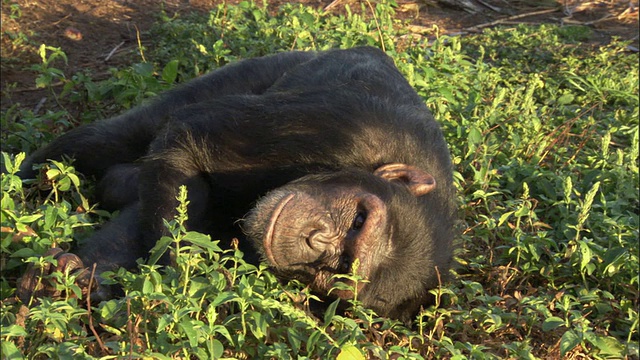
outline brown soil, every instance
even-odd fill
[[[212,9],[219,1],[210,0],[19,0],[2,1],[2,62],[1,75],[2,109],[16,103],[35,107],[45,96],[44,90],[35,89],[35,73],[28,68],[40,62],[37,52],[37,43],[62,48],[68,58],[67,66],[55,64],[69,76],[85,68],[92,69],[94,74],[106,73],[108,68],[129,63],[135,60],[130,56],[137,47],[137,42],[148,43],[145,33],[157,18],[153,15],[164,9],[169,15]],[[494,0],[472,1],[483,9],[481,13],[472,14],[460,9],[445,7],[443,3],[453,1],[423,0],[398,0],[398,17],[410,20],[410,30],[420,36],[431,36],[433,25],[438,25],[440,34],[463,34],[479,31],[483,28],[499,24],[529,23],[584,24],[591,26],[595,34],[593,41],[606,43],[614,36],[633,41],[629,50],[638,51],[638,1],[609,0],[595,1],[564,0],[560,1],[548,0],[539,1],[527,0]],[[299,0],[311,6],[327,8],[336,12],[343,10],[346,3],[353,3],[360,0]],[[18,34],[24,34],[29,39],[26,46],[14,38]],[[270,1],[274,8],[285,0]],[[231,4],[239,0],[228,0]]]

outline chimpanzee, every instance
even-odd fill
[[[75,128],[30,156],[20,171],[22,178],[34,177],[33,164],[69,156],[74,158],[77,170],[98,180],[97,195],[103,208],[120,211],[120,215],[92,236],[76,255],[57,253],[61,266],[97,266],[98,273],[118,267],[135,268],[137,258],[145,257],[165,230],[162,219],[173,219],[179,186],[188,185],[188,228],[222,239],[238,238],[247,256],[265,260],[281,280],[299,279],[319,294],[326,294],[333,284],[332,274],[349,273],[352,263],[358,258],[357,273],[367,280],[357,288],[359,300],[382,315],[407,320],[429,299],[428,291],[438,285],[438,272],[445,275],[451,264],[454,212],[451,157],[440,129],[423,102],[386,55],[373,47],[358,48],[320,52],[290,52],[236,62],[164,93],[149,103],[113,118]],[[27,274],[19,285],[19,293],[28,298],[35,289],[34,275]],[[346,299],[354,294],[342,290],[335,295]]]

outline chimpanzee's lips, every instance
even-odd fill
[[[288,203],[295,197],[295,193],[291,193],[282,198],[278,203],[274,209],[269,220],[269,225],[265,236],[263,242],[264,247],[266,256],[268,260],[273,266],[278,267],[278,264],[273,254],[272,249],[273,240],[274,236],[275,228],[278,218]]]

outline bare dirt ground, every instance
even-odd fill
[[[145,33],[157,19],[154,15],[163,10],[170,16],[195,11],[207,11],[221,2],[213,0],[2,0],[2,35],[1,44],[2,58],[1,79],[2,109],[19,102],[24,106],[36,106],[44,95],[44,90],[34,88],[35,73],[28,68],[40,62],[36,47],[41,44],[62,48],[68,58],[67,65],[55,64],[69,76],[85,68],[92,69],[94,74],[106,73],[108,68],[132,62],[130,55],[140,41],[144,44],[150,42],[145,37]],[[423,0],[398,0],[397,16],[410,21],[409,29],[417,34],[426,35],[435,24],[439,27],[441,34],[464,34],[479,31],[485,27],[521,23],[586,24],[594,30],[593,43],[606,44],[613,36],[632,41],[630,51],[638,51],[638,1],[610,0],[590,1],[568,0],[545,0],[541,1],[525,0],[473,0],[483,11],[473,14],[460,8],[446,7],[444,3],[453,1]],[[298,0],[313,7],[326,8],[333,12],[343,11],[345,3],[350,3],[353,10],[361,7],[354,4],[357,0]],[[284,0],[271,0],[269,5],[274,8]],[[25,35],[28,41],[22,42],[19,34]],[[225,0],[231,4],[239,0]]]

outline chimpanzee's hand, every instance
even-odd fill
[[[37,303],[38,299],[43,297],[60,298],[64,296],[64,291],[59,289],[54,279],[51,275],[57,271],[67,275],[75,276],[75,283],[81,289],[83,299],[90,292],[97,292],[100,283],[95,279],[91,279],[91,270],[85,267],[81,259],[76,254],[65,252],[59,248],[52,248],[45,253],[44,256],[52,256],[57,261],[54,263],[47,263],[42,267],[35,264],[31,264],[23,276],[18,281],[16,293],[18,297],[24,304],[29,305],[33,298],[33,303]],[[67,296],[76,296],[72,293]]]

